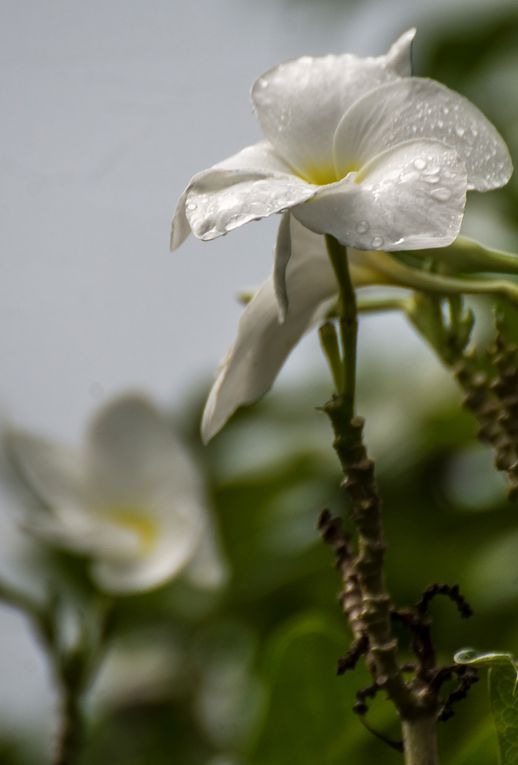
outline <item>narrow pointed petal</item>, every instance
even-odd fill
[[[484,191],[500,187],[509,181],[512,171],[512,163],[507,147],[496,129],[472,103],[455,92],[432,80],[411,77],[383,85],[360,98],[347,112],[338,126],[334,140],[334,153],[335,167],[338,177],[343,177],[352,165],[360,167],[382,151],[412,139],[430,139],[440,141],[455,149],[466,165],[468,177],[468,188]]]
[[[363,58],[350,54],[315,57],[306,56],[282,64],[269,70],[258,79],[252,89],[252,100],[265,136],[280,154],[306,179],[315,183],[325,183],[335,180],[333,165],[333,139],[335,131],[345,111],[365,93],[384,83],[397,79],[402,72],[408,70],[408,63],[402,63],[409,54],[411,33],[406,33],[385,56]]]
[[[279,319],[281,323],[285,320],[288,307],[288,296],[286,282],[286,271],[291,254],[291,217],[289,213],[283,215],[278,231],[275,250],[273,279],[275,295],[278,303]]]
[[[437,141],[408,141],[381,153],[363,168],[354,181],[348,179],[323,189],[315,199],[296,208],[293,213],[301,223],[316,232],[331,234],[344,244],[360,249],[400,250],[447,246],[454,240],[460,228],[465,204],[466,188],[466,171],[463,163],[454,150]],[[425,166],[430,174],[420,171]]]
[[[202,422],[202,438],[206,443],[221,429],[230,417],[241,405],[254,402],[270,388],[290,352],[309,326],[315,312],[321,304],[337,292],[336,281],[326,253],[322,237],[315,236],[293,220],[291,236],[293,248],[286,275],[290,303],[284,323],[279,322],[278,307],[272,276],[265,281],[245,309],[240,320],[236,339],[221,368],[207,401]]]
[[[385,56],[386,66],[393,70],[402,77],[411,76],[412,72],[412,49],[416,32],[416,28],[411,28],[401,35],[399,39],[393,44]]]
[[[272,147],[265,140],[244,149],[212,167],[195,175],[179,198],[172,224],[170,245],[172,250],[177,249],[185,240],[191,231],[191,224],[189,217],[193,219],[196,230],[203,228],[203,224],[199,221],[201,211],[197,211],[197,199],[189,199],[191,190],[195,193],[224,191],[236,184],[263,180],[272,176],[281,176],[290,175],[291,169],[283,160],[276,155]]]

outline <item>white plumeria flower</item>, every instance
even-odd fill
[[[248,222],[287,211],[313,232],[334,235],[342,244],[359,249],[393,251],[447,246],[458,236],[468,189],[485,191],[505,185],[511,175],[512,165],[508,150],[498,132],[471,102],[433,80],[411,77],[411,45],[416,30],[408,30],[384,56],[362,59],[349,54],[314,58],[308,56],[279,65],[260,77],[252,87],[252,101],[266,138],[193,178],[179,200],[173,223],[171,245],[175,250],[191,232],[202,240],[212,240]],[[291,252],[287,223],[280,228],[276,251],[275,284],[282,319],[286,313],[289,295],[284,275]]]
[[[7,446],[16,465],[25,479],[47,506],[29,519],[28,529],[53,545],[90,557],[92,576],[101,589],[116,594],[134,593],[155,587],[184,571],[197,585],[212,586],[221,583],[225,573],[207,511],[199,474],[165,417],[146,399],[139,395],[129,394],[115,400],[101,409],[90,425],[83,450],[73,450],[20,431],[10,431],[7,435]]]
[[[502,138],[479,110],[466,99],[433,80],[411,77],[411,47],[415,31],[407,31],[384,56],[363,59],[349,54],[317,58],[305,57],[279,65],[260,77],[252,88],[252,100],[266,139],[193,177],[178,203],[172,226],[171,247],[175,250],[191,232],[201,240],[211,240],[249,222],[282,212],[275,252],[274,271],[244,311],[235,342],[222,365],[203,414],[202,435],[206,442],[221,429],[235,409],[260,397],[271,385],[291,349],[310,325],[325,313],[326,303],[335,298],[337,287],[321,235],[328,233],[350,248],[352,278],[356,287],[378,283],[459,292],[460,283],[440,281],[397,263],[385,252],[445,247],[454,241],[460,229],[468,189],[485,191],[505,185],[513,171],[510,156]]]

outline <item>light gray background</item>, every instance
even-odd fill
[[[180,402],[192,385],[206,381],[233,337],[240,310],[233,298],[238,288],[259,283],[269,271],[276,221],[262,221],[207,245],[190,239],[177,254],[168,253],[169,224],[176,200],[191,175],[260,138],[247,95],[254,78],[275,63],[301,54],[349,51],[364,54],[381,54],[402,31],[414,24],[420,27],[416,46],[425,45],[429,24],[447,24],[445,14],[461,14],[468,24],[476,8],[488,13],[486,0],[420,2],[375,0],[352,4],[338,24],[332,3],[299,0],[208,0],[140,2],[136,0],[2,0],[0,7],[0,260],[0,409],[19,425],[67,440],[78,441],[85,421],[99,402],[129,387],[144,388],[165,403]],[[46,671],[21,618],[3,609],[0,613],[0,719],[24,726],[49,697]],[[403,345],[415,354],[416,346],[396,318],[367,323],[367,336],[399,331]],[[314,339],[300,348],[282,378],[309,370],[313,362]],[[8,573],[11,551],[6,548],[0,570]],[[0,530],[9,531],[2,515]]]

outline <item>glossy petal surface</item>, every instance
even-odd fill
[[[306,56],[282,64],[269,70],[257,80],[252,89],[252,99],[264,134],[280,155],[284,158],[307,180],[314,183],[326,183],[335,180],[332,155],[334,133],[345,111],[362,95],[383,83],[397,79],[401,73],[408,73],[410,66],[410,57],[413,29],[402,36],[385,56],[363,58],[350,54],[315,57]]]
[[[465,203],[466,187],[466,173],[464,164],[454,150],[437,141],[408,141],[384,152],[365,165],[355,179],[349,178],[323,190],[317,198],[293,211],[294,215],[306,226],[315,232],[332,234],[342,243],[359,249],[398,250],[445,246],[451,243],[459,231]]]
[[[211,240],[254,220],[258,220],[279,212],[283,212],[298,205],[314,196],[319,187],[308,184],[296,176],[279,174],[264,178],[235,177],[223,187],[203,182],[195,185],[188,194],[186,206],[187,216],[193,234],[204,241]]]
[[[195,175],[181,195],[178,201],[172,225],[170,246],[172,250],[178,248],[185,240],[191,231],[191,226],[187,214],[188,208],[191,217],[196,221],[197,228],[203,229],[203,224],[200,220],[200,212],[196,208],[196,199],[187,200],[191,192],[209,195],[230,188],[236,184],[257,181],[278,174],[282,175],[291,175],[291,168],[279,157],[275,153],[268,141],[262,141],[257,144],[247,147],[223,161],[206,170]]]
[[[343,177],[352,165],[359,168],[382,151],[410,139],[432,139],[440,141],[455,149],[466,165],[469,187],[482,191],[500,187],[508,181],[512,171],[512,163],[506,146],[498,132],[482,113],[469,101],[455,92],[432,80],[417,78],[405,78],[385,85],[361,97],[344,116],[337,129],[334,142],[335,169],[339,177]]]

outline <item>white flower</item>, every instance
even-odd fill
[[[28,527],[34,534],[57,546],[88,556],[92,561],[92,576],[100,587],[109,592],[122,594],[145,590],[159,585],[183,571],[197,584],[209,586],[221,582],[224,572],[207,513],[199,474],[165,417],[144,397],[132,394],[118,398],[101,409],[90,425],[83,450],[73,450],[20,431],[10,431],[7,435],[7,448],[22,475],[46,506],[29,520]]]
[[[459,232],[468,189],[484,191],[504,185],[512,173],[511,159],[502,138],[479,110],[466,99],[433,80],[411,77],[411,45],[416,30],[408,30],[384,56],[363,59],[350,55],[300,58],[277,66],[259,78],[252,88],[252,100],[266,139],[193,177],[177,204],[170,245],[175,250],[191,232],[202,240],[212,240],[248,222],[282,212],[275,252],[274,274],[260,287],[241,318],[237,339],[223,363],[203,414],[202,433],[205,442],[215,435],[239,405],[257,400],[271,385],[290,350],[336,295],[337,287],[321,234],[330,234],[349,247],[353,282],[358,286],[381,283],[448,291],[461,286],[397,263],[386,252],[444,247],[453,242]]]
[[[512,162],[502,138],[477,108],[466,99],[433,80],[411,77],[410,51],[415,29],[404,34],[384,56],[364,59],[351,55],[300,58],[273,68],[257,80],[252,89],[252,101],[266,138],[193,178],[179,200],[172,228],[171,247],[176,249],[190,232],[202,240],[212,240],[246,223],[288,210],[311,232],[334,235],[341,243],[358,249],[388,251],[446,246],[454,240],[460,230],[467,189],[484,191],[505,185],[512,172]],[[288,294],[283,275],[292,250],[281,226],[276,253],[275,283],[282,317],[286,311]]]

